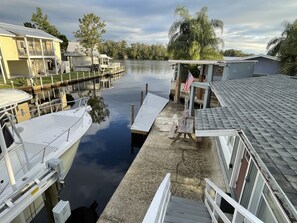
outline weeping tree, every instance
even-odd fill
[[[219,46],[223,46],[223,40],[217,36],[218,30],[222,35],[223,29],[223,22],[218,19],[213,19],[209,20],[208,15],[208,8],[204,7],[198,12],[194,15],[190,15],[189,10],[184,7],[176,7],[175,14],[180,17],[179,19],[172,24],[169,30],[169,38],[168,51],[170,55],[173,59],[194,59],[198,60],[203,59],[222,59],[222,54],[220,53]]]
[[[94,51],[100,44],[102,36],[106,31],[105,28],[106,24],[105,21],[101,21],[99,16],[94,15],[96,14],[91,13],[89,14],[85,14],[82,19],[80,17],[79,20],[79,30],[77,30],[74,34],[74,35],[77,39],[79,41],[80,45],[86,49],[86,54],[90,56],[91,56],[91,60],[92,66],[93,68],[94,54],[93,56]]]
[[[296,19],[293,23],[285,22],[284,25],[284,29],[280,37],[275,37],[268,42],[267,47],[268,52],[266,53],[269,55],[276,56],[279,58],[280,62],[280,69],[283,74],[290,75],[296,75],[297,73],[297,21]]]

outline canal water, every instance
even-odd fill
[[[135,105],[136,112],[140,105],[140,92],[145,90],[145,84],[148,83],[150,92],[168,99],[170,83],[173,73],[171,67],[167,61],[123,61],[126,67],[126,71],[122,78],[112,82],[113,87],[108,89],[101,90],[101,95],[110,112],[110,116],[102,123],[94,123],[83,137],[79,146],[78,151],[73,164],[65,180],[65,186],[60,195],[60,199],[69,201],[72,209],[83,206],[89,206],[95,199],[99,205],[97,210],[100,215],[128,169],[140,149],[138,148],[131,149],[130,117],[131,115],[131,104]]]

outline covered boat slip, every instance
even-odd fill
[[[158,115],[163,109],[165,107],[169,100],[158,96],[151,93],[148,93],[145,98],[132,125],[131,128],[131,132],[133,133],[142,134],[146,134],[150,131],[151,127],[153,124]]]

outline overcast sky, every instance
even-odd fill
[[[64,34],[71,40],[75,40],[72,33],[78,29],[78,18],[82,18],[85,13],[93,13],[101,17],[101,19],[106,21],[106,28],[107,32],[102,39],[111,39],[116,41],[125,40],[131,43],[135,42],[168,44],[168,30],[171,24],[178,18],[174,14],[175,7],[183,5],[187,7],[192,14],[198,11],[204,6],[208,6],[208,14],[210,19],[214,18],[221,19],[224,23],[224,31],[222,37],[225,43],[224,49],[237,49],[251,53],[266,53],[266,44],[273,36],[280,36],[283,29],[283,21],[287,21],[291,22],[297,18],[297,0],[251,0],[247,1],[239,0],[160,0],[62,0],[58,1],[54,0],[0,0],[0,21],[15,24],[22,25],[25,21],[30,21],[32,13],[36,11],[36,7],[41,7],[44,14],[48,14],[48,20],[58,28],[60,32]]]

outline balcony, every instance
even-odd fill
[[[42,51],[39,49],[30,49],[29,52],[30,57],[42,57]],[[44,50],[43,53],[44,57],[55,56],[55,54],[54,50]],[[23,48],[18,48],[19,57],[28,57],[26,50]]]

